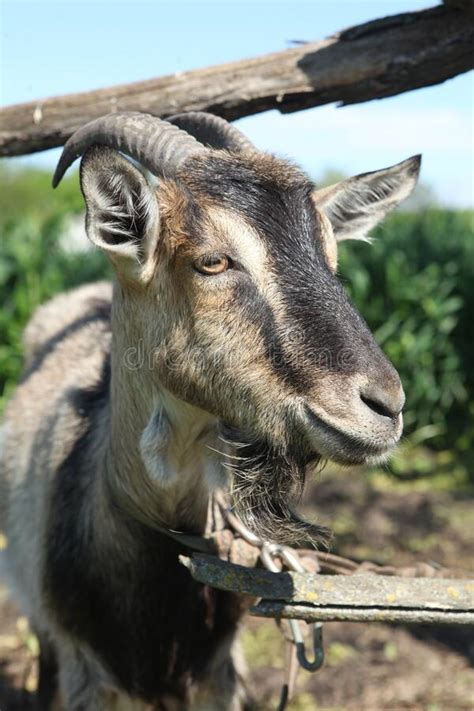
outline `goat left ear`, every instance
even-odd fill
[[[313,199],[317,208],[330,220],[336,240],[354,239],[367,240],[367,233],[390,211],[394,208],[411,193],[417,182],[421,163],[421,156],[417,155],[386,169],[358,175],[333,185],[313,192]]]
[[[118,271],[137,276],[142,270],[158,236],[159,213],[157,200],[154,191],[140,171],[119,153],[107,147],[101,146],[92,146],[82,159],[80,175],[81,187],[87,207],[86,222],[86,229],[89,239],[97,246],[105,251]]]

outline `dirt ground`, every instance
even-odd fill
[[[472,628],[454,627],[392,626],[381,624],[329,623],[324,625],[325,666],[315,675],[300,671],[296,694],[288,711],[466,711],[474,709],[474,637]],[[443,565],[469,570],[472,566],[472,533],[474,526],[472,499],[445,491],[425,489],[418,491],[369,480],[359,473],[341,475],[326,471],[317,483],[310,487],[305,499],[305,510],[334,529],[333,551],[359,559],[402,565],[418,560],[433,561]],[[28,711],[35,707],[37,640],[30,634],[26,621],[8,599],[0,584],[0,711]],[[247,620],[243,634],[243,642],[260,711],[276,709],[283,676],[282,668],[286,649],[274,622],[254,619]]]

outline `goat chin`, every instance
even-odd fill
[[[326,528],[304,520],[295,509],[302,495],[308,467],[315,468],[321,465],[321,459],[314,456],[310,459],[298,452],[299,448],[294,451],[281,452],[264,441],[252,440],[239,431],[228,427],[223,427],[223,437],[233,448],[236,455],[224,462],[232,474],[232,498],[235,511],[246,525],[263,540],[269,540],[284,544],[302,545],[318,547],[326,547],[331,534]]]

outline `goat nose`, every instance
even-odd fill
[[[374,383],[369,383],[361,389],[360,396],[365,405],[374,412],[381,416],[396,420],[401,412],[405,403],[405,395],[400,381],[397,378],[397,383],[390,386],[384,387]]]

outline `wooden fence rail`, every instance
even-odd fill
[[[181,557],[181,562],[188,567],[193,578],[200,582],[219,589],[248,595],[262,600],[251,608],[250,613],[257,616],[293,618],[311,621],[338,620],[421,623],[474,624],[474,579],[417,578],[377,575],[372,573],[356,574],[351,576],[337,575],[305,574],[287,571],[278,573],[228,563],[213,556],[194,554],[191,558]]]
[[[30,153],[62,145],[77,128],[100,115],[115,111],[138,110],[164,117],[177,112],[192,110],[206,110],[231,120],[271,109],[290,112],[333,102],[349,104],[395,95],[410,90],[439,83],[474,67],[474,33],[472,0],[447,0],[446,4],[419,12],[406,13],[380,19],[350,28],[322,41],[307,43],[291,49],[259,57],[124,85],[65,96],[41,99],[0,109],[0,156],[12,156]]]

